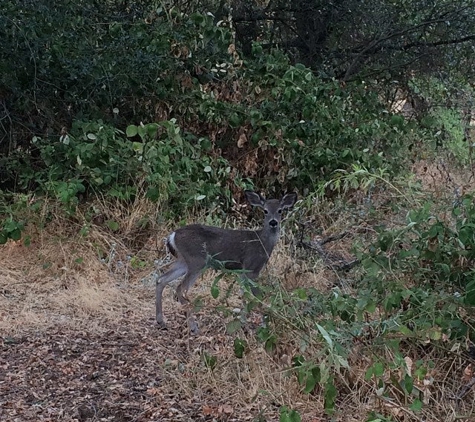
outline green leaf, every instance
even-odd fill
[[[28,235],[24,238],[23,244],[25,245],[23,246],[27,246],[27,247],[31,245],[31,237],[32,236]]]
[[[422,401],[418,399],[415,399],[413,403],[411,404],[410,409],[413,411],[417,412],[421,410],[423,405]]]
[[[214,299],[217,299],[219,297],[220,291],[219,287],[216,282],[213,282],[212,286],[211,287],[211,294]]]
[[[282,406],[280,409],[279,422],[301,422],[301,418],[298,412],[294,410],[289,409],[285,406]]]
[[[303,365],[305,361],[305,357],[301,355],[295,355],[292,359],[292,366],[295,367],[299,367]]]
[[[202,14],[198,13],[192,13],[190,16],[190,20],[195,23],[195,24],[200,25],[204,24],[205,20],[205,18]]]
[[[212,150],[212,145],[211,141],[207,138],[200,138],[199,143],[203,151],[208,151]]]
[[[113,231],[115,231],[119,230],[119,225],[116,221],[112,220],[108,220],[106,223],[109,229]]]
[[[154,139],[157,135],[159,126],[157,123],[150,123],[146,125],[146,128],[147,134],[150,139]]]
[[[440,340],[442,337],[442,333],[440,327],[434,326],[436,327],[431,327],[427,332],[428,337],[433,340]]]
[[[247,349],[247,343],[246,341],[242,339],[236,338],[234,341],[234,353],[237,358],[242,358],[246,349]]]
[[[372,365],[371,367],[366,370],[365,374],[364,379],[367,381],[371,379],[374,373],[374,370]]]
[[[205,352],[203,352],[202,357],[204,363],[206,367],[210,368],[212,370],[216,367],[217,363],[217,357],[209,354]]]
[[[405,389],[408,394],[411,394],[413,390],[413,380],[411,376],[407,374],[406,373],[404,380],[402,381],[404,389]]]
[[[322,381],[321,370],[320,366],[315,366],[311,369],[312,377],[317,381],[315,382],[319,383]]]
[[[464,301],[464,303],[470,306],[475,306],[475,279],[470,281],[467,285],[466,290]],[[474,274],[472,274],[473,278]]]
[[[7,232],[11,232],[15,230],[19,227],[19,223],[11,218],[10,218],[6,220],[3,225],[5,231]]]
[[[146,137],[147,133],[147,130],[145,126],[141,125],[139,126],[137,126],[137,130],[138,134],[142,140]]]
[[[412,337],[414,335],[413,331],[410,330],[407,326],[403,325],[402,325],[398,328],[401,333],[408,337]]]
[[[6,232],[5,231],[1,231],[0,234],[0,244],[4,244],[8,241],[8,237]]]
[[[372,367],[373,369],[373,374],[377,377],[382,377],[384,373],[384,365],[380,362],[375,362]]]
[[[266,340],[265,345],[265,350],[268,352],[275,350],[277,343],[277,337],[273,334]]]
[[[231,321],[226,325],[226,332],[231,335],[235,333],[241,329],[241,322],[237,319],[235,319]]]
[[[337,355],[336,356],[337,360],[341,367],[345,368],[346,369],[350,369],[349,362],[348,364],[347,358],[346,360],[343,356]]]
[[[318,329],[329,346],[331,348],[333,348],[333,342],[329,334],[321,325],[317,324],[316,325]]]
[[[232,113],[229,118],[229,125],[231,128],[235,128],[239,127],[242,123],[242,120],[237,113]]]
[[[127,137],[133,137],[137,135],[138,133],[138,127],[135,125],[129,125],[126,129],[126,133]]]
[[[149,187],[146,194],[146,198],[147,198],[154,202],[157,202],[160,197],[160,192],[158,188],[156,187]]]
[[[133,142],[132,145],[133,150],[141,154],[143,153],[144,145],[142,142]]]
[[[9,233],[10,238],[15,241],[17,241],[21,239],[21,230],[17,228],[18,229],[16,229]]]
[[[317,380],[313,375],[312,373],[308,373],[307,375],[305,387],[304,392],[308,394],[312,392],[317,384],[318,381]]]
[[[304,301],[308,300],[308,295],[306,289],[302,288],[297,288],[294,292],[299,299]]]
[[[326,384],[325,386],[324,401],[324,407],[326,412],[329,413],[333,413],[335,409],[335,402],[337,395],[337,391],[335,386],[333,382],[333,380],[329,379]]]

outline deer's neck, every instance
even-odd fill
[[[271,254],[276,244],[279,239],[280,232],[279,227],[275,229],[262,229],[255,231],[256,235],[267,253],[268,257]]]

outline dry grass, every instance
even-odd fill
[[[10,242],[1,247],[0,260],[0,288],[3,293],[0,297],[0,305],[3,311],[0,321],[0,331],[5,332],[13,332],[30,329],[46,329],[58,323],[72,328],[85,327],[92,330],[101,330],[105,321],[114,321],[123,313],[130,309],[136,312],[145,312],[143,301],[121,286],[127,281],[123,274],[114,273],[113,263],[121,260],[126,263],[127,249],[113,234],[91,224],[86,237],[78,233],[81,227],[70,220],[57,217],[42,231],[36,230],[33,226],[29,228],[32,241],[28,247],[19,242]],[[114,262],[108,263],[106,258],[114,250]],[[129,216],[118,221],[137,221]],[[130,233],[131,229],[128,225],[123,231]],[[106,218],[117,218],[119,215],[111,215]],[[152,302],[148,306],[151,311]]]
[[[153,260],[166,258],[160,239],[164,237],[169,228],[151,222],[142,230],[139,223],[145,215],[158,212],[142,203],[129,210],[113,204],[102,204],[98,213],[102,220],[116,220],[120,226],[119,235],[91,223],[86,237],[80,237],[78,228],[58,217],[44,231],[32,233],[32,244],[28,247],[12,242],[0,247],[0,334],[5,337],[16,337],[35,332],[47,336],[51,329],[60,326],[74,337],[86,333],[100,336],[120,329],[131,334],[143,333],[144,342],[161,351],[149,356],[157,369],[157,378],[164,380],[159,389],[151,390],[159,404],[166,397],[179,397],[184,403],[201,403],[203,415],[226,421],[229,415],[244,415],[241,420],[262,414],[268,420],[278,420],[279,406],[285,405],[299,412],[304,422],[325,421],[323,390],[317,389],[311,394],[305,394],[289,369],[293,355],[302,354],[314,359],[325,359],[315,333],[315,341],[304,347],[300,335],[287,327],[283,317],[278,346],[273,352],[267,352],[252,334],[238,333],[248,344],[248,350],[242,359],[235,359],[233,346],[234,336],[226,332],[226,320],[216,306],[221,303],[209,294],[215,273],[208,271],[190,292],[190,299],[200,298],[204,306],[196,313],[202,330],[199,336],[189,337],[183,310],[173,299],[173,288],[166,288],[164,296],[164,313],[171,328],[165,332],[156,330],[154,324],[154,290],[145,280],[153,270]],[[450,421],[462,415],[474,415],[475,404],[472,391],[464,401],[453,402],[444,391],[457,392],[464,382],[461,376],[465,361],[458,356],[445,353],[425,354],[422,350],[408,349],[406,357],[415,362],[419,359],[430,360],[436,365],[427,376],[428,384],[420,387],[428,401],[423,413],[409,411],[402,395],[393,391],[398,400],[387,401],[377,395],[378,385],[374,380],[365,380],[364,374],[377,357],[372,353],[371,344],[355,342],[355,348],[349,352],[350,371],[342,370],[335,380],[339,393],[335,421],[364,421],[372,410],[400,421]],[[335,274],[318,261],[295,260],[286,243],[280,242],[263,276],[263,280],[278,281],[282,289],[290,291],[297,287],[312,287],[324,292],[335,284]],[[238,286],[234,286],[233,293],[226,303],[230,308],[239,307]],[[348,219],[342,214],[331,223],[334,230],[343,229]],[[217,356],[217,366],[212,370],[203,363],[203,355]],[[386,376],[387,384],[405,375],[396,371]],[[127,256],[139,257],[142,265],[132,265]],[[222,291],[229,285],[230,279],[222,281]],[[396,358],[388,353],[387,360]]]
[[[37,333],[47,336],[50,331],[59,327],[74,336],[85,334],[104,335],[127,320],[128,328],[140,330],[140,326],[149,325],[154,329],[154,289],[143,279],[153,270],[152,263],[157,256],[157,239],[165,235],[167,228],[148,230],[150,238],[141,243],[141,249],[132,251],[112,233],[91,225],[85,238],[77,234],[77,227],[71,227],[70,223],[59,218],[41,232],[32,233],[32,244],[27,247],[18,242],[11,242],[0,247],[0,333],[5,339]],[[241,361],[235,358],[233,350],[233,336],[227,335],[221,314],[212,310],[220,303],[210,297],[209,290],[215,275],[211,270],[205,274],[190,293],[191,298],[202,297],[203,307],[197,314],[201,328],[201,336],[189,337],[181,306],[174,301],[172,288],[166,289],[164,297],[164,311],[171,329],[167,332],[151,331],[156,338],[151,340],[163,344],[165,352],[160,356],[153,356],[167,381],[166,387],[156,394],[174,394],[192,402],[205,403],[203,412],[231,411],[251,415],[261,412],[267,415],[277,415],[280,402],[301,412],[305,420],[310,421],[312,415],[323,412],[321,401],[302,393],[301,389],[276,356],[270,355],[251,336],[246,336],[250,350]],[[280,245],[270,266],[269,274],[276,276],[285,272],[290,284],[295,284],[295,265],[286,253],[285,248]],[[212,371],[203,364],[203,353],[218,356],[218,365]],[[144,267],[133,268],[126,256],[134,254],[139,257],[148,264]],[[228,303],[239,306],[241,302],[236,284]],[[109,257],[113,248],[115,264],[100,259]],[[217,402],[230,407],[218,410],[213,407]],[[136,229],[129,223],[124,230],[131,234]],[[113,215],[104,217],[123,221],[117,212]],[[118,267],[117,261],[122,261],[127,270]],[[165,259],[163,247],[158,258]],[[230,280],[223,281],[223,289]],[[177,354],[177,348],[184,351]]]
[[[63,324],[71,328],[86,327],[93,329],[100,329],[100,324],[105,320],[112,320],[125,308],[137,306],[137,309],[142,309],[125,290],[118,289],[104,265],[101,265],[93,251],[83,250],[79,252],[73,242],[62,241],[52,244],[27,247],[12,243],[2,247],[0,262],[0,288],[3,293],[0,297],[0,306],[2,310],[2,317],[0,321],[0,331],[13,333],[23,330],[33,329],[40,330],[58,324]],[[72,256],[76,254],[89,264],[78,264]]]
[[[458,198],[466,194],[473,194],[475,191],[475,176],[474,169],[461,168],[457,168],[448,164],[445,160],[441,159],[437,161],[421,160],[414,164],[412,170],[416,178],[420,183],[424,193],[439,201],[445,201],[449,202]]]

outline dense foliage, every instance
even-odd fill
[[[208,14],[180,12],[176,9],[151,8],[140,3],[130,7],[109,2],[93,5],[84,2],[55,4],[27,2],[10,2],[2,15],[4,37],[7,41],[2,48],[2,82],[8,119],[3,127],[2,187],[12,189],[39,189],[44,192],[60,190],[62,199],[88,192],[90,186],[130,197],[129,186],[140,184],[142,173],[136,169],[145,165],[154,175],[145,177],[146,191],[160,189],[160,198],[182,198],[169,175],[180,178],[173,154],[190,163],[200,159],[203,164],[181,166],[184,177],[197,180],[186,194],[228,196],[230,191],[243,185],[235,182],[247,178],[260,186],[274,189],[297,188],[303,192],[313,192],[323,176],[355,162],[370,168],[384,166],[396,169],[414,139],[414,128],[387,112],[373,85],[363,82],[348,86],[333,79],[322,79],[300,64],[294,65],[279,51],[266,52],[260,44],[254,44],[250,58],[243,62],[232,43],[232,31],[227,22],[218,23]],[[159,123],[146,129],[147,137],[131,136],[131,141],[169,143],[167,150],[143,148],[145,155],[135,154],[140,148],[121,135],[129,123]],[[174,133],[153,130],[170,124],[183,133],[182,144],[174,142]],[[222,189],[203,187],[211,183]],[[213,171],[200,171],[210,165]]]
[[[373,360],[365,376],[365,382],[373,381],[382,398],[402,397],[413,412],[422,409],[421,397],[413,398],[414,384],[423,380],[431,363],[420,361],[412,374],[407,367],[403,352],[414,346],[473,340],[475,210],[472,196],[455,195],[454,203],[438,203],[429,197],[425,206],[408,199],[416,188],[404,177],[408,164],[422,157],[447,157],[463,167],[472,163],[473,65],[475,6],[471,0],[357,2],[353,0],[331,2],[280,0],[266,3],[247,1],[73,1],[5,0],[0,12],[0,212],[0,244],[20,240],[29,220],[23,215],[40,211],[43,198],[51,198],[68,218],[80,218],[78,211],[99,198],[131,207],[137,199],[159,204],[163,219],[178,217],[197,207],[228,209],[241,189],[256,187],[270,195],[293,189],[306,198],[298,212],[306,208],[320,219],[319,200],[342,206],[335,214],[350,215],[349,222],[372,228],[366,244],[356,249],[360,265],[351,286],[334,286],[328,294],[302,287],[289,292],[264,287],[266,321],[256,332],[267,350],[274,350],[282,337],[293,335],[299,339],[299,352],[292,356],[291,371],[307,394],[322,388],[326,412],[334,412],[345,371],[350,371],[352,344],[359,344]],[[298,413],[282,405],[281,421],[298,421]],[[385,214],[372,205],[372,191],[384,196]],[[353,209],[356,193],[365,197],[365,211]],[[234,342],[237,358],[247,351],[243,339]],[[242,327],[235,317],[228,330],[233,335]],[[247,307],[262,306],[261,300],[249,295]],[[390,420],[372,412],[367,420]],[[218,277],[211,295],[219,297]],[[288,226],[304,225],[293,216]],[[317,238],[321,227],[314,227],[310,237]],[[119,223],[109,220],[109,227],[119,231]],[[94,224],[90,212],[83,227]],[[313,356],[305,350],[319,350]],[[394,359],[385,358],[386,349]]]
[[[243,51],[251,51],[252,42],[261,39],[269,49],[276,46],[290,53],[294,60],[302,63],[322,74],[346,80],[373,77],[403,81],[408,81],[409,70],[414,74],[424,74],[452,72],[452,77],[468,76],[466,72],[473,72],[473,52],[475,13],[473,0],[401,1],[367,1],[363,3],[353,0],[341,0],[333,2],[305,0],[278,0],[265,4],[249,1],[235,1],[231,13],[237,29],[237,37],[243,46]]]

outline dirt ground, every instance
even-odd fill
[[[74,241],[44,239],[27,247],[19,243],[10,243],[0,247],[0,335],[2,339],[0,357],[0,420],[9,422],[40,421],[279,421],[279,406],[286,405],[299,411],[305,421],[326,421],[320,400],[302,393],[293,376],[286,371],[287,366],[278,357],[269,355],[252,335],[238,334],[249,342],[249,350],[241,360],[234,356],[233,342],[236,335],[227,335],[225,321],[218,311],[205,308],[195,314],[200,323],[200,335],[190,335],[186,322],[185,310],[173,300],[173,288],[165,291],[164,312],[168,322],[168,330],[159,330],[154,321],[154,290],[152,285],[143,281],[143,273],[124,276],[112,271],[88,250],[75,245]],[[205,303],[210,297],[206,277],[192,292],[193,297],[203,295]],[[216,357],[216,365],[212,369],[206,364],[208,356]]]
[[[278,422],[280,409],[285,406],[298,412],[303,422],[366,422],[370,413],[390,415],[397,421],[435,421],[475,420],[468,415],[475,415],[475,393],[470,387],[462,400],[454,401],[453,397],[474,373],[463,356],[464,344],[457,350],[444,351],[448,358],[439,359],[424,350],[410,351],[413,362],[425,358],[434,362],[434,367],[427,376],[429,383],[423,390],[430,394],[422,413],[408,411],[407,403],[390,401],[378,396],[378,386],[365,378],[365,371],[371,363],[371,356],[352,349],[351,370],[341,376],[336,415],[325,414],[322,388],[306,395],[291,370],[291,357],[301,353],[299,342],[283,338],[274,353],[266,351],[253,332],[228,333],[225,327],[230,318],[223,316],[220,301],[211,298],[210,289],[214,274],[208,272],[190,292],[190,298],[201,302],[202,306],[195,314],[200,326],[199,335],[191,335],[186,322],[186,310],[173,299],[173,288],[166,288],[164,298],[164,314],[168,322],[168,330],[159,330],[154,321],[154,289],[149,277],[156,259],[159,265],[165,262],[165,253],[158,246],[160,234],[140,251],[133,253],[112,234],[99,231],[82,236],[80,227],[69,228],[70,220],[63,220],[44,229],[31,232],[31,244],[27,247],[21,242],[10,242],[0,247],[0,422],[55,421],[177,422],[186,421],[239,421]],[[299,268],[281,240],[265,272],[290,290],[300,287],[330,288],[331,284],[321,268]],[[245,340],[248,346],[242,358],[235,357],[233,344],[237,337]],[[444,178],[438,178],[421,166],[425,182],[440,186]],[[137,238],[135,220],[128,218],[115,219],[129,225],[131,234],[123,237]],[[229,310],[243,304],[236,291],[225,304]],[[138,217],[148,214],[143,210],[139,210]],[[351,250],[351,241],[342,249]]]

